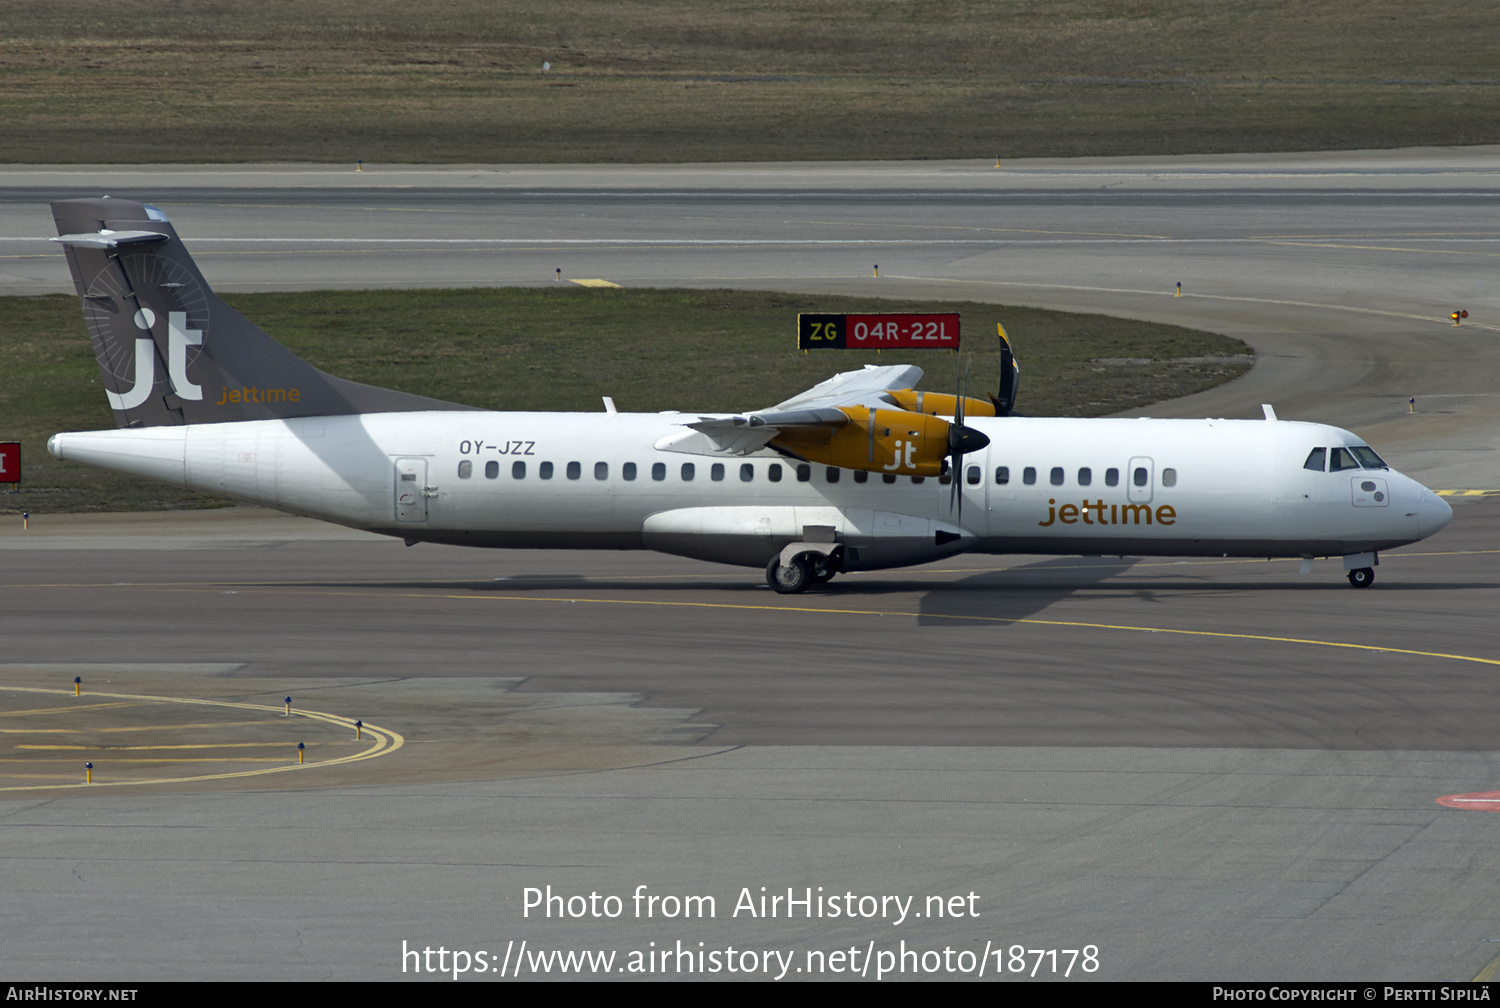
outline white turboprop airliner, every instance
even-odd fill
[[[48,446],[56,456],[417,542],[493,547],[650,549],[711,561],[763,568],[777,592],[799,592],[838,573],[919,564],[962,552],[1261,557],[1342,557],[1352,586],[1369,587],[1380,551],[1415,542],[1443,529],[1453,513],[1441,497],[1391,469],[1352,433],[1322,424],[1278,421],[1268,406],[1264,420],[1053,419],[1010,416],[1015,368],[992,403],[910,390],[922,372],[915,367],[875,367],[844,373],[770,409],[735,415],[619,414],[608,399],[604,413],[495,413],[337,379],[300,360],[214,296],[162,211],[141,203],[104,198],[63,201],[52,205],[119,430],[55,434]]]

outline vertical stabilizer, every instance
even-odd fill
[[[426,410],[462,410],[470,407],[338,379],[304,362],[215,296],[163,212],[150,205],[109,197],[52,203],[53,214],[75,283],[112,410],[120,427],[132,428],[248,420]]]

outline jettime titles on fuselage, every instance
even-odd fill
[[[1058,507],[1055,499],[1049,499],[1047,519],[1036,523],[1043,528],[1056,524],[1115,525],[1174,525],[1176,518],[1175,509],[1170,505],[1159,505],[1154,508],[1146,504],[1107,504],[1101,499],[1090,502],[1086,500],[1078,504],[1066,503]]]

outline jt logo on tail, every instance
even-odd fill
[[[164,213],[143,203],[107,198],[59,201],[51,207],[81,301],[117,426],[131,428],[353,414],[471,409],[457,404],[351,382],[331,376],[301,360],[214,295]],[[165,337],[159,328],[161,318],[167,319]],[[222,390],[205,397],[204,388]]]
[[[202,388],[187,378],[187,347],[202,345],[203,331],[187,328],[187,313],[180,311],[170,311],[168,315],[168,380],[173,393],[183,400],[203,400]],[[134,385],[125,393],[107,391],[106,395],[112,409],[126,411],[141,407],[150,396],[157,382],[155,344],[151,338],[138,338],[135,342],[135,362]],[[142,308],[136,314],[137,323],[146,322],[145,328],[149,330],[153,315],[148,308]]]

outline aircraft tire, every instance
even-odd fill
[[[822,584],[831,580],[840,570],[838,558],[831,555],[818,558],[811,563],[811,576],[814,584]]]
[[[800,555],[793,558],[788,565],[782,566],[779,557],[773,557],[767,567],[767,582],[774,591],[780,594],[799,594],[806,590],[814,581],[812,566],[805,556]]]
[[[1375,577],[1373,568],[1366,567],[1350,570],[1347,575],[1349,581],[1352,587],[1359,588],[1367,588],[1372,585]]]

